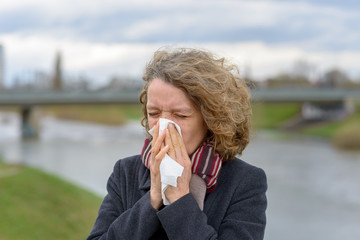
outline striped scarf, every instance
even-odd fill
[[[215,189],[219,172],[220,171],[223,160],[220,155],[216,152],[214,150],[213,144],[208,142],[204,142],[196,151],[189,156],[192,163],[192,173],[199,175],[206,182],[207,188],[207,192],[211,192]],[[149,164],[151,153],[151,140],[146,138],[144,145],[142,149],[141,158],[144,165],[149,169]]]

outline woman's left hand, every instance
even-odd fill
[[[170,146],[169,147],[168,155],[175,160],[184,167],[183,173],[177,180],[177,187],[169,186],[165,191],[165,195],[168,200],[172,203],[184,196],[190,192],[190,188],[189,187],[192,174],[191,170],[192,164],[187,152],[185,145],[182,138],[178,132],[173,124],[169,124],[166,130],[165,144]]]

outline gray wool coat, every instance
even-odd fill
[[[87,240],[100,239],[104,240],[127,239],[135,240],[140,239],[179,239],[183,240],[222,239],[230,240],[235,239],[263,239],[266,222],[265,212],[267,205],[265,193],[267,189],[267,183],[264,171],[249,164],[237,158],[224,162],[220,171],[216,189],[205,196],[204,208],[202,212],[191,194],[186,195],[175,202],[158,210],[151,207],[149,195],[150,185],[150,172],[142,163],[139,155],[119,160],[116,164],[113,172],[108,181],[107,188],[108,193],[102,203],[93,228]]]

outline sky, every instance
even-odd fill
[[[0,43],[4,48],[5,70],[5,85],[10,85],[15,77],[27,72],[42,71],[51,73],[54,68],[55,56],[57,52],[61,52],[63,59],[63,69],[68,76],[86,76],[99,85],[107,83],[112,76],[124,76],[141,78],[146,62],[149,61],[154,51],[165,47],[193,47],[208,50],[219,56],[223,56],[239,66],[243,73],[247,69],[255,80],[263,80],[282,72],[293,72],[295,62],[306,62],[310,66],[309,77],[316,78],[332,68],[341,69],[354,79],[360,79],[360,1],[356,0],[227,0],[156,0],[152,1],[138,0],[127,1],[119,0],[97,0],[93,1],[83,0],[18,0],[14,1],[0,0]]]

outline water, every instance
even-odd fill
[[[350,240],[360,239],[360,176],[358,172],[360,168],[360,152],[350,152],[333,149],[326,141],[307,137],[269,132],[259,132],[253,139],[241,158],[265,170],[268,178],[269,188],[267,194],[269,206],[267,212],[268,221],[265,239],[270,240],[302,240],[307,239]],[[106,194],[106,182],[116,161],[121,158],[140,153],[145,133],[138,122],[131,122],[125,127],[112,127],[46,118],[42,121],[40,139],[35,141],[20,142],[19,120],[17,114],[0,114],[0,154],[9,162],[19,162],[40,168],[55,174],[86,188],[102,196]]]
[[[136,122],[131,123],[124,127],[111,127],[94,124],[82,123],[71,121],[62,121],[52,118],[45,118],[41,123],[39,141],[20,141],[20,121],[16,114],[0,114],[0,154],[4,157],[7,162],[18,162],[37,167],[60,176],[92,191],[100,195],[106,195],[106,183],[109,176],[116,161],[121,158],[131,155],[137,154],[141,151],[142,143],[144,139],[144,131],[140,128],[140,124]]]
[[[282,136],[263,133],[251,144],[244,155],[254,164],[263,168],[267,172],[269,186],[268,195],[269,207],[267,212],[268,220],[266,239],[274,240],[279,239],[340,239],[354,240],[360,238],[360,176],[358,172],[360,168],[360,153],[335,150],[326,142],[305,137],[291,136]]]

